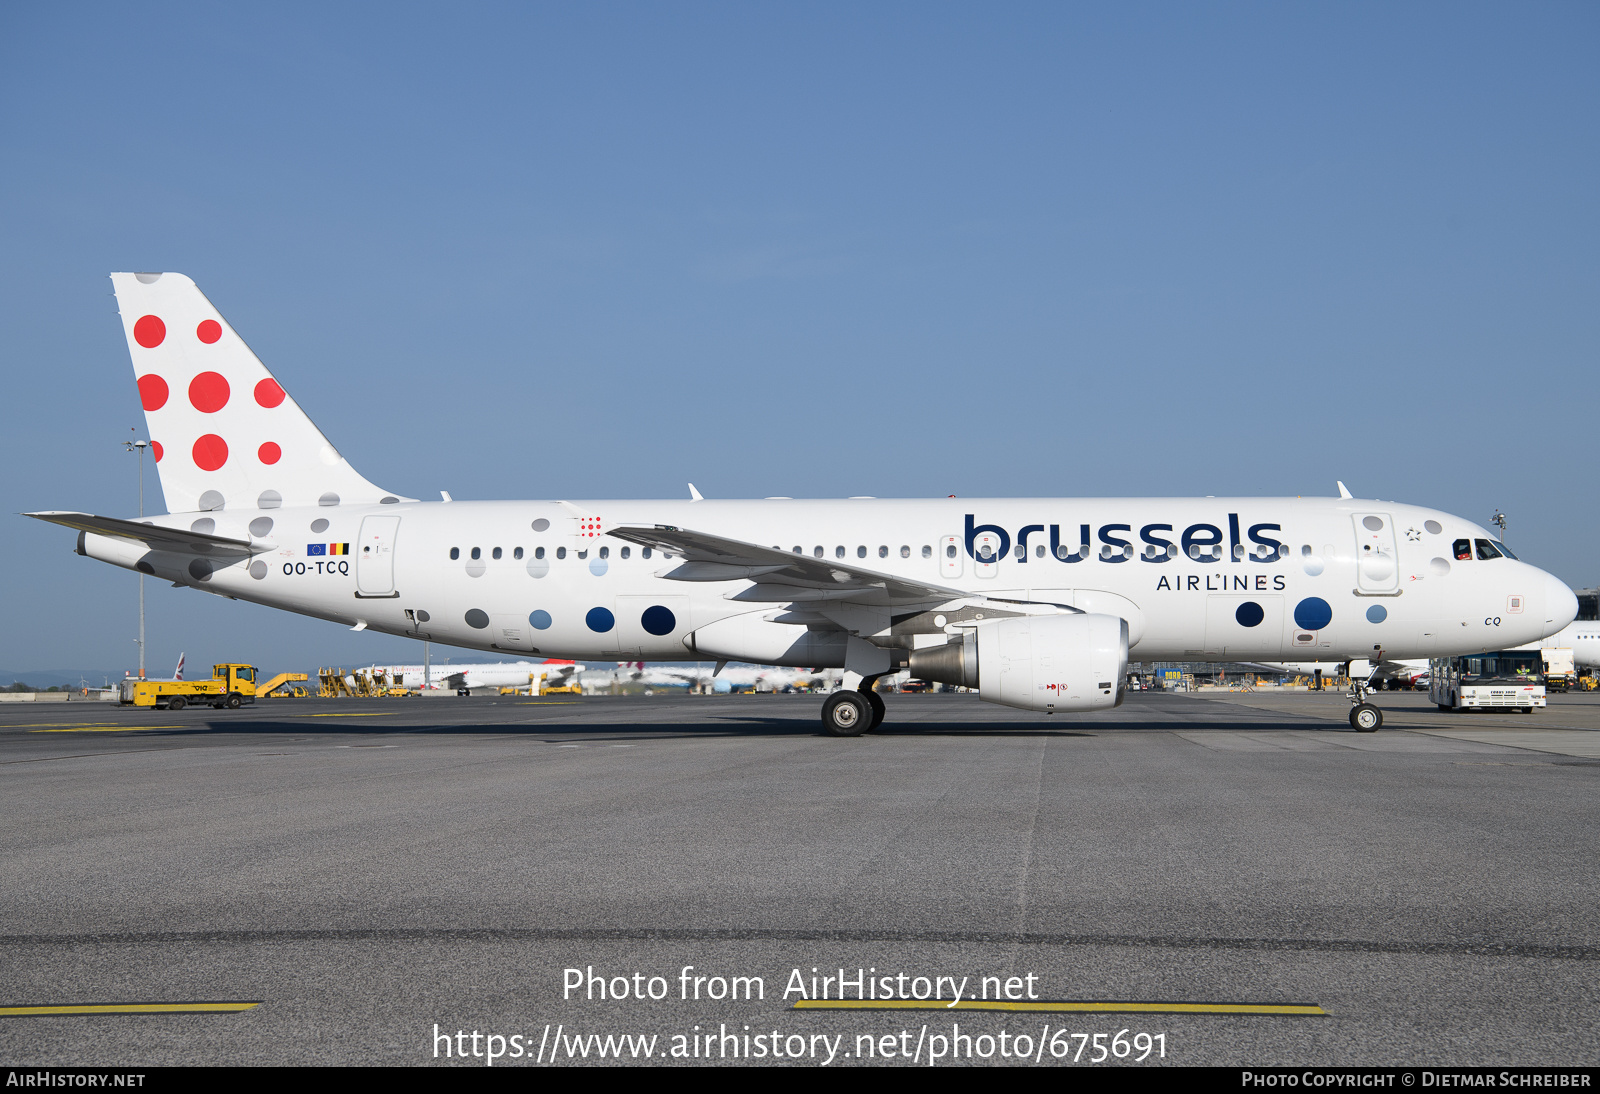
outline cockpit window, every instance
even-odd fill
[[[1453,552],[1455,560],[1460,561],[1467,561],[1472,559],[1472,550],[1471,541],[1466,539],[1461,539],[1454,541]]]
[[[1492,541],[1501,554],[1508,558],[1515,560],[1518,558],[1507,546],[1500,542],[1496,541]]]
[[[1485,539],[1476,539],[1477,556],[1478,560],[1488,560],[1501,557],[1501,553],[1496,547],[1492,541]]]

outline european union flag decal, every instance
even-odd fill
[[[327,545],[323,543],[315,543],[307,545],[307,556],[323,556],[327,554]]]

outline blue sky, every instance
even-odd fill
[[[1316,494],[1343,478],[1358,495],[1430,504],[1480,520],[1504,508],[1514,547],[1577,586],[1600,582],[1587,456],[1594,442],[1600,178],[1600,9],[1592,4],[737,5],[183,5],[9,4],[0,9],[0,319],[8,393],[3,509],[133,510],[134,460],[117,445],[142,419],[106,273],[165,268],[191,275],[358,469],[381,485],[422,497],[683,497],[689,479],[709,496]],[[0,667],[123,667],[133,663],[134,576],[69,555],[71,534],[13,516],[0,520],[6,627]],[[228,656],[278,667],[411,656],[413,644],[150,584],[151,667]]]

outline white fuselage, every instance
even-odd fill
[[[85,533],[82,553],[212,592],[355,626],[479,650],[598,660],[676,660],[705,655],[686,642],[692,632],[738,615],[803,635],[806,625],[777,618],[783,605],[754,598],[754,576],[717,580],[673,578],[680,560],[610,536],[594,527],[670,526],[822,558],[995,601],[1041,601],[1126,618],[1131,659],[1142,661],[1337,661],[1372,656],[1414,658],[1508,648],[1559,631],[1572,617],[1576,602],[1564,583],[1530,565],[1508,558],[1456,560],[1451,542],[1491,538],[1481,527],[1444,513],[1398,503],[1320,498],[1024,499],[522,502],[412,502],[175,514],[145,520],[183,530],[202,517],[221,535],[250,539],[252,555],[196,572],[187,555],[167,554],[115,536]],[[833,614],[828,623],[869,641],[895,625],[888,611]],[[762,656],[769,644],[744,655],[722,648],[717,656],[821,668],[815,658]]]

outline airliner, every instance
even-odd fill
[[[472,664],[446,664],[372,665],[367,672],[384,672],[392,683],[405,686],[423,686],[425,679],[432,687],[466,691],[476,688],[528,687],[531,682],[544,687],[563,686],[581,667],[572,661],[553,659],[535,663],[526,660]]]
[[[896,671],[976,689],[987,702],[1043,713],[1094,712],[1122,703],[1127,661],[1349,660],[1428,657],[1508,648],[1559,631],[1576,616],[1577,599],[1564,582],[1518,559],[1483,527],[1451,514],[1400,502],[1315,497],[876,499],[659,500],[423,501],[376,487],[350,465],[189,278],[176,272],[111,275],[168,513],[137,520],[58,510],[28,515],[77,530],[80,555],[204,591],[369,630],[503,654],[611,661],[709,659],[844,670],[848,685],[821,705],[825,732],[852,737],[877,726],[885,713],[872,681]],[[1356,690],[1350,720],[1359,731],[1376,730],[1383,715]]]

